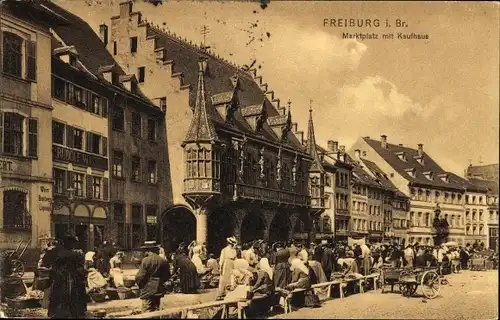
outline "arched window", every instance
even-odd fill
[[[13,190],[5,190],[3,196],[3,228],[26,229],[30,229],[32,224],[31,217],[28,211],[27,204],[27,193],[21,191]]]

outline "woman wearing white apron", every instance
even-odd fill
[[[235,248],[237,241],[235,237],[227,238],[227,246],[221,250],[219,259],[220,267],[220,276],[217,300],[222,300],[226,293],[226,286],[231,285],[231,273],[234,267],[234,261],[237,257]]]

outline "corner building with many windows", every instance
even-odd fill
[[[52,166],[50,129],[52,116],[51,95],[51,37],[49,28],[67,22],[39,5],[28,2],[2,1],[0,5],[1,28],[0,35],[0,210],[0,249],[15,249],[21,241],[30,242],[29,248],[38,248],[40,238],[50,234],[50,218],[52,203]]]
[[[54,67],[53,78],[53,100],[54,107],[53,132],[54,182],[57,202],[53,212],[54,232],[58,234],[72,228],[82,240],[85,249],[94,249],[105,240],[115,241],[123,248],[135,248],[141,245],[146,238],[156,238],[156,224],[158,212],[169,198],[170,181],[165,176],[165,165],[168,161],[164,124],[164,111],[149,101],[142,93],[135,76],[127,74],[115,61],[99,37],[86,22],[49,1],[45,1],[44,5],[68,20],[70,25],[53,28]]]

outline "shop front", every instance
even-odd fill
[[[50,216],[52,197],[52,187],[49,179],[31,176],[32,164],[30,159],[0,157],[0,249],[15,249],[21,241],[25,244],[29,242],[29,247],[37,247],[39,243],[39,238],[50,233]]]

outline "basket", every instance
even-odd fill
[[[205,280],[200,280],[200,289],[204,289],[208,288],[208,287],[210,283],[210,282],[211,281],[207,280],[203,279]]]
[[[132,290],[127,288],[123,288],[123,287],[117,289],[118,296],[120,300],[124,300],[134,298],[134,294]]]
[[[119,297],[116,289],[112,288],[106,288],[106,295],[107,295],[109,300],[115,300],[119,299]]]
[[[42,305],[40,305],[40,300],[36,299],[25,299],[21,300],[17,299],[13,299],[5,298],[5,300],[7,304],[10,308],[17,309],[27,309],[38,308]]]
[[[136,298],[139,298],[140,296],[140,291],[139,287],[135,286],[131,288],[132,292]]]
[[[135,279],[129,278],[125,278],[124,281],[124,287],[128,288],[132,288],[135,284]]]
[[[106,301],[106,293],[90,293],[89,295],[92,300],[93,301],[97,303],[103,302]]]

